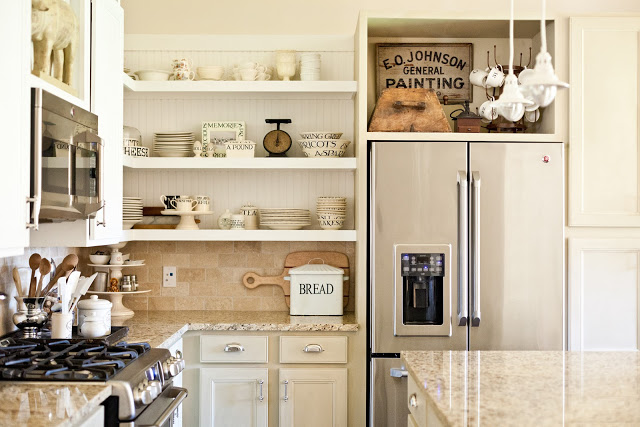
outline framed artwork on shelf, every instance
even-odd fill
[[[245,122],[239,121],[224,121],[208,122],[206,121],[202,123],[202,135],[203,153],[206,152],[208,157],[226,157],[226,151],[225,144],[232,141],[245,140],[246,131]]]

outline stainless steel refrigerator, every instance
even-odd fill
[[[562,143],[512,143],[420,142],[379,141],[370,143],[369,216],[370,238],[369,274],[369,423],[374,426],[405,426],[407,421],[406,374],[398,356],[403,350],[564,350],[564,282],[563,277],[564,243],[564,164]]]

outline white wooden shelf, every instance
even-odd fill
[[[46,81],[32,74],[29,74],[28,79],[31,88],[40,88],[62,99],[88,111],[90,108],[88,101],[81,99]]]
[[[563,140],[557,135],[551,134],[517,133],[519,134],[507,133],[457,133],[453,132],[433,133],[407,132],[367,132],[367,141],[451,141],[474,142],[557,142]]]
[[[232,95],[237,98],[243,97],[243,95],[273,98],[328,99],[353,99],[357,91],[357,81],[212,81],[208,80],[196,81],[136,81],[124,73],[123,81],[125,90],[138,93],[208,93],[214,95]]]
[[[356,230],[221,230],[217,229],[213,230],[150,230],[146,229],[136,230],[132,229],[123,231],[124,237],[123,241],[356,241]]]
[[[197,158],[193,157],[179,158],[155,157],[133,157],[124,155],[124,168],[141,169],[268,169],[272,170],[285,169],[320,170],[356,170],[356,158],[308,158],[304,157],[292,158],[270,158],[266,157],[248,158]]]

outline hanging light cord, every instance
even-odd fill
[[[509,74],[513,74],[513,67],[514,45],[514,36],[513,32],[514,24],[514,0],[510,0],[510,24],[509,28],[510,34],[510,42],[509,47],[510,45],[509,60]]]
[[[541,0],[542,6],[540,26],[541,42],[541,52],[547,52],[546,29],[546,0]]]

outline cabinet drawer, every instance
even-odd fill
[[[298,336],[294,337],[282,336],[280,339],[280,363],[347,363],[347,336],[325,336],[321,337],[315,336],[302,337]]]
[[[408,377],[407,398],[407,405],[411,415],[417,426],[422,427],[426,427],[427,421],[427,403],[425,394],[420,390],[418,385],[411,376]]]
[[[221,336],[205,335],[200,337],[200,361],[204,363],[267,363],[268,359],[268,341],[267,336],[231,336],[227,335]]]

